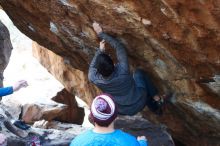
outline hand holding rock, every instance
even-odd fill
[[[103,32],[103,31],[100,25],[98,24],[100,23],[94,22],[93,24],[93,28],[96,33],[99,34]]]
[[[105,40],[102,40],[100,43],[100,47],[99,47],[102,52],[106,51],[105,50]]]

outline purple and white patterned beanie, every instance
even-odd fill
[[[90,116],[93,120],[96,123],[101,126],[107,126],[114,121],[117,116],[117,109],[112,97],[110,95],[106,94],[100,94],[102,95],[98,95],[93,101],[91,107],[91,111]]]

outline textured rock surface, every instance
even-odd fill
[[[59,122],[50,122],[50,123],[47,128],[50,128],[48,129],[44,129],[43,127],[37,128],[32,127],[28,130],[24,131],[22,130],[18,130],[21,132],[22,131],[29,135],[26,137],[22,138],[16,135],[12,132],[9,132],[13,130],[6,127],[4,123],[5,118],[1,117],[0,120],[0,132],[6,136],[7,138],[8,145],[6,146],[25,146],[30,145],[30,142],[33,136],[37,136],[40,138],[41,144],[41,145],[46,146],[68,146],[71,140],[77,135],[86,130],[86,129],[79,125],[69,124],[63,124]],[[11,113],[8,113],[4,106],[0,105],[0,114],[6,117],[6,114],[8,118],[6,119],[9,120],[14,116],[9,114]]]
[[[67,109],[67,106],[62,104],[47,105],[41,104],[25,104],[22,108],[22,120],[26,122],[27,123],[32,123],[36,121],[38,121],[44,119],[50,121],[61,115],[65,110],[66,107]]]
[[[155,82],[162,91],[172,90],[175,94],[175,102],[168,109],[162,117],[157,117],[145,111],[148,119],[166,124],[172,133],[174,138],[187,145],[218,145],[218,141],[220,137],[220,122],[219,108],[220,102],[218,93],[218,82],[212,78],[220,73],[220,29],[219,25],[220,21],[220,0],[205,1],[201,0],[197,1],[175,0],[153,0],[145,1],[139,0],[135,1],[129,0],[111,0],[107,1],[95,0],[88,1],[84,0],[63,0],[43,1],[27,0],[23,1],[15,0],[0,0],[0,4],[20,30],[43,46],[62,56],[63,62],[67,64],[75,69],[67,69],[66,75],[60,72],[62,67],[54,71],[57,76],[62,83],[73,92],[79,94],[81,98],[88,102],[96,90],[92,87],[84,88],[87,83],[86,76],[89,61],[94,53],[97,45],[97,39],[91,27],[92,22],[95,20],[102,24],[104,30],[119,37],[126,46],[128,51],[130,64],[134,67],[142,67],[151,74]],[[68,80],[75,80],[74,85],[68,84],[67,77],[72,77]],[[71,74],[75,76],[81,74],[80,79],[76,84],[76,79]],[[71,72],[76,69],[83,71],[82,73]],[[83,82],[82,86],[76,86],[81,82]],[[51,64],[49,71],[53,70]],[[211,87],[209,85],[217,84]],[[54,63],[57,61],[50,61]]]
[[[145,119],[138,115],[132,117],[126,116],[121,116],[117,119],[115,123],[115,127],[118,129],[123,129],[123,130],[136,136],[145,135],[148,141],[148,145],[153,146],[173,146],[175,145],[171,136],[166,130],[166,129],[167,128],[162,125],[155,125],[151,123]]]
[[[0,21],[0,87],[4,86],[3,85],[2,80],[3,82],[3,74],[4,70],[6,67],[9,61],[10,55],[11,57],[11,52],[13,48],[10,40],[10,35],[8,30],[6,26]]]
[[[58,92],[56,96],[51,99],[59,103],[65,104],[68,107],[60,113],[60,116],[56,117],[56,120],[63,122],[65,122],[77,124],[82,124],[84,117],[84,109],[79,107],[78,106],[75,97],[71,94],[65,89],[61,90],[63,91]]]
[[[40,139],[42,145],[45,146],[68,146],[70,142],[75,136],[80,134],[89,128],[85,128],[79,125],[62,123],[55,121],[51,121],[49,122],[44,120],[35,122],[33,126],[28,130],[24,131],[19,129],[20,133],[23,131],[27,136],[23,138],[16,136],[12,129],[7,126],[6,127],[3,121],[7,119],[2,117],[0,119],[0,129],[1,133],[5,135],[7,137],[8,145],[9,146],[26,146],[31,141],[31,137],[34,136],[38,136]],[[116,127],[123,130],[136,136],[141,135],[146,135],[151,146],[160,146],[158,145],[174,146],[172,138],[167,132],[165,127],[162,127],[158,125],[155,125],[144,119],[139,116],[130,117],[124,116],[123,117],[119,117],[116,121]],[[10,120],[13,116],[8,113],[4,106],[0,104],[0,114],[4,116],[4,117],[8,116],[7,120]],[[126,122],[126,127],[125,125]]]
[[[51,100],[51,102],[41,103],[33,103],[25,104],[23,105],[16,100],[12,98],[13,99],[7,99],[0,103],[1,106],[5,108],[3,109],[6,110],[9,115],[13,115],[11,118],[11,116],[8,118],[15,119],[21,119],[25,121],[27,123],[33,123],[36,121],[38,121],[44,119],[50,121],[58,117],[62,114],[67,110],[67,105],[55,102]],[[73,123],[77,123],[79,119],[75,119],[76,120],[71,122]]]
[[[87,74],[77,69],[72,68],[69,61],[57,55],[43,47],[34,42],[33,45],[33,53],[34,55],[40,62],[50,73],[56,77],[56,79],[60,81],[68,91],[74,95],[78,95],[77,96],[85,101],[90,104],[92,100],[93,97],[99,92],[97,88],[96,88],[90,83],[89,82],[87,78]]]

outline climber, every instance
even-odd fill
[[[95,124],[94,125],[94,129],[86,131],[86,132],[74,138],[71,143],[70,146],[93,146],[97,145],[102,146],[111,146],[115,145],[126,146],[147,146],[147,141],[145,136],[138,136],[138,138],[137,139],[129,134],[126,133],[120,130],[118,130],[114,129],[114,122],[117,116],[117,108],[111,96],[107,94],[101,94],[96,97],[93,101],[91,107],[90,115],[89,115],[91,123]]]
[[[24,87],[27,87],[28,85],[27,81],[23,80],[21,80],[17,82],[12,86],[0,88],[0,96],[4,96],[12,94],[14,92],[19,90]]]
[[[100,46],[92,60],[89,67],[89,71],[88,76],[89,80],[102,90],[102,91],[107,93],[113,95],[114,99],[118,106],[118,110],[119,114],[126,115],[133,115],[140,111],[147,105],[151,111],[157,114],[162,114],[162,109],[164,98],[167,96],[159,96],[157,90],[144,71],[138,68],[133,74],[130,73],[129,68],[128,60],[125,48],[118,40],[114,38],[103,32],[103,31],[99,24],[95,22],[93,25],[93,29],[102,40],[100,43]],[[118,63],[114,66],[113,61],[110,56],[105,53],[105,42],[109,43],[111,47],[115,49],[117,57]]]

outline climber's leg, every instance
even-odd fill
[[[156,88],[150,79],[144,71],[140,69],[137,69],[134,74],[134,79],[136,83],[137,87],[145,88],[146,93],[146,97],[144,97],[148,100],[146,100],[146,104],[150,110],[154,112],[158,109],[158,105],[156,101],[161,99],[160,98],[158,95],[158,92]]]

